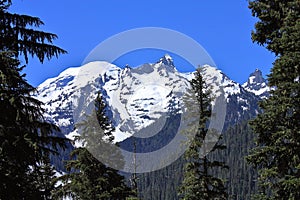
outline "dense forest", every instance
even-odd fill
[[[220,139],[209,154],[201,155],[207,144],[205,138],[212,134],[208,128],[214,97],[209,90],[200,68],[194,72],[194,78],[190,81],[191,91],[194,95],[193,103],[199,116],[195,136],[186,152],[178,159],[170,165],[158,170],[146,173],[126,173],[118,170],[99,161],[98,156],[114,155],[112,159],[117,159],[119,164],[123,165],[123,158],[120,152],[112,150],[114,129],[112,121],[107,115],[107,106],[100,92],[94,102],[95,110],[89,115],[85,115],[84,122],[75,126],[84,133],[75,140],[84,142],[85,146],[73,148],[69,159],[62,168],[57,160],[62,152],[67,153],[74,142],[63,136],[59,127],[44,118],[43,103],[31,95],[37,90],[27,82],[23,71],[30,62],[30,56],[42,62],[68,52],[53,44],[58,35],[42,31],[43,21],[36,17],[11,13],[9,9],[12,4],[12,0],[0,0],[0,128],[0,199],[61,199],[65,198],[82,199],[161,199],[166,200],[183,199],[187,200],[198,199],[288,199],[295,200],[300,199],[300,51],[300,0],[253,0],[249,1],[249,8],[256,20],[252,34],[252,41],[262,46],[276,56],[268,78],[268,86],[271,88],[269,98],[260,99],[251,95],[253,111],[239,115],[235,107],[237,97],[233,94],[229,99],[225,124]],[[172,112],[162,131],[149,140],[129,138],[116,144],[126,150],[137,153],[161,148],[171,140],[177,130],[181,115]],[[58,177],[56,167],[65,169],[64,174]],[[99,155],[95,155],[99,148],[107,150]]]

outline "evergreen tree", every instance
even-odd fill
[[[104,199],[106,200],[111,199],[115,200],[120,199],[124,199],[131,194],[130,188],[125,183],[124,177],[119,174],[118,171],[106,165],[106,163],[102,163],[103,159],[103,156],[110,156],[110,158],[116,162],[121,159],[119,152],[111,152],[115,149],[111,143],[114,138],[112,134],[114,130],[109,119],[106,115],[106,106],[100,94],[99,93],[95,103],[96,111],[86,118],[83,122],[77,125],[82,135],[76,139],[84,142],[85,147],[77,148],[72,152],[73,160],[68,161],[66,168],[71,172],[59,178],[62,180],[62,184],[56,194],[57,198],[70,196],[76,199],[88,200],[93,199]]]
[[[49,196],[43,184],[47,183],[40,180],[50,179],[52,175],[43,173],[42,166],[49,161],[49,153],[56,153],[58,146],[64,147],[65,140],[54,135],[58,128],[54,125],[46,122],[43,117],[42,103],[31,96],[35,88],[28,84],[21,72],[25,66],[20,66],[20,62],[18,56],[22,55],[28,62],[28,55],[35,56],[42,62],[45,57],[49,59],[65,51],[51,44],[56,35],[35,30],[30,27],[38,28],[43,23],[40,19],[28,16],[9,13],[7,10],[11,4],[11,0],[0,0],[0,89],[0,109],[2,113],[0,116],[0,177],[1,181],[0,186],[0,199],[47,199]]]
[[[209,146],[209,141],[208,137],[216,137],[215,132],[208,129],[207,127],[211,113],[212,94],[201,74],[201,68],[198,68],[195,73],[195,77],[190,81],[192,89],[191,91],[194,97],[192,101],[195,106],[197,106],[196,113],[199,117],[195,136],[185,154],[187,162],[184,169],[184,177],[182,185],[180,189],[180,194],[184,200],[196,200],[203,199],[207,200],[212,199],[226,199],[227,195],[223,180],[213,175],[214,168],[227,168],[224,162],[209,159],[207,155]],[[213,148],[212,151],[223,150],[225,146],[217,143]]]
[[[300,100],[300,81],[299,83],[300,71],[300,4],[300,0],[288,0],[284,1],[276,0],[256,0],[250,2],[249,7],[252,11],[252,15],[258,18],[258,22],[255,25],[255,30],[252,34],[252,40],[260,45],[264,46],[270,51],[276,55],[276,59],[274,63],[268,78],[269,85],[272,89],[270,97],[260,103],[263,113],[258,115],[256,119],[251,122],[252,127],[257,136],[256,147],[246,159],[259,169],[259,175],[260,191],[258,195],[259,199],[300,199]]]
[[[50,160],[48,156],[45,159],[45,161],[36,166],[35,167],[34,171],[31,174],[33,183],[37,186],[36,190],[40,192],[39,193],[37,197],[39,199],[49,200],[53,198],[53,192],[55,191],[57,182],[56,181],[55,169],[50,162]]]
[[[27,64],[30,56],[38,58],[40,62],[44,62],[45,58],[50,59],[54,56],[58,57],[56,56],[67,52],[51,43],[58,37],[54,34],[34,29],[32,28],[37,28],[45,24],[39,18],[25,15],[21,15],[13,13],[8,12],[8,8],[12,5],[11,0],[0,0],[0,28],[1,32],[0,37],[0,50],[3,51],[13,52],[15,57],[21,55],[23,56]]]
[[[136,142],[136,138],[133,138],[133,161],[132,166],[133,164],[134,171],[131,175],[130,180],[130,182],[132,193],[127,199],[132,200],[138,200],[138,192],[137,179],[138,181],[136,170],[137,166],[136,159],[136,149],[137,145]]]

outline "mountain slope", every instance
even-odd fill
[[[252,73],[251,73],[247,81],[242,85],[245,89],[246,90],[253,93],[263,99],[263,98],[267,98],[269,95],[270,88],[267,85],[267,81],[264,77],[263,79],[262,72],[258,69],[257,69]]]
[[[181,120],[182,98],[188,90],[189,82],[193,77],[193,73],[182,73],[177,70],[171,57],[166,55],[153,64],[149,63],[135,68],[126,67],[122,68],[103,61],[92,62],[80,67],[67,69],[56,77],[47,80],[38,87],[37,98],[45,103],[44,107],[46,111],[45,117],[59,126],[65,136],[72,139],[78,133],[74,126],[85,114],[89,114],[94,108],[93,104],[98,92],[102,94],[108,106],[107,114],[116,128],[114,135],[116,141],[124,149],[133,153],[135,142],[137,152],[151,152],[164,147],[174,138]],[[228,182],[236,184],[240,181],[236,178],[241,174],[248,174],[250,169],[241,160],[252,144],[252,135],[238,127],[233,129],[231,128],[252,118],[259,112],[258,103],[262,98],[267,98],[269,89],[259,70],[251,74],[248,80],[243,86],[232,80],[219,70],[207,65],[203,69],[203,75],[212,90],[215,97],[221,96],[223,90],[226,101],[226,113],[223,131],[225,143],[229,145],[227,153],[223,155],[231,165]],[[140,178],[139,187],[144,199],[178,199],[176,189],[181,180],[181,172],[184,161],[180,158],[170,166],[154,172],[142,174]],[[253,178],[252,172],[243,183],[243,188],[248,188],[252,191],[254,187]],[[68,155],[64,155],[54,161],[55,165],[63,171],[62,160]],[[229,193],[234,196],[241,197],[240,190],[230,186]],[[162,122],[161,118],[176,110],[175,115]],[[243,164],[243,168],[237,171],[236,167],[240,165],[235,162],[239,160]],[[133,134],[139,137],[138,141],[134,139]],[[75,146],[82,145],[76,142]],[[151,131],[142,131],[146,129]],[[251,138],[246,140],[243,138]],[[240,152],[236,152],[238,148]]]
[[[168,104],[171,100],[177,102],[180,106],[181,98],[189,85],[188,81],[193,77],[193,73],[181,73],[177,71],[170,56],[166,55],[156,63],[152,64],[145,64],[136,68],[126,67],[122,69],[112,64],[105,62],[92,62],[80,67],[67,69],[58,76],[47,80],[38,87],[38,93],[37,98],[45,103],[46,118],[60,126],[64,135],[69,135],[74,130],[74,124],[83,111],[88,112],[93,108],[93,101],[99,91],[103,94],[109,107],[108,114],[111,118],[116,129],[115,137],[117,141],[121,141],[131,136],[134,132],[146,127],[155,122],[162,114],[167,112],[170,105]],[[263,90],[264,83],[257,85],[253,85],[253,80],[259,79],[254,73],[254,78],[250,77],[248,83],[243,87],[229,78],[219,70],[209,66],[204,66],[204,75],[209,85],[211,85],[216,96],[220,95],[218,91],[222,86],[227,102],[227,116],[226,121],[232,124],[241,119],[247,112],[254,116],[257,112],[257,108],[256,103],[265,92],[258,95],[253,94],[253,90],[260,90],[261,85]]]

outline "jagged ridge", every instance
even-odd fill
[[[90,108],[98,92],[102,92],[110,108],[108,113],[113,122],[116,129],[115,135],[116,141],[121,141],[131,136],[133,131],[150,125],[164,113],[168,111],[170,100],[180,103],[180,98],[184,93],[189,84],[189,80],[193,77],[193,73],[182,73],[177,70],[173,63],[173,59],[168,55],[164,55],[157,63],[151,64],[145,64],[137,68],[133,68],[127,67],[122,69],[112,64],[102,61],[92,62],[80,67],[67,69],[58,76],[47,80],[38,87],[38,98],[45,103],[46,117],[47,118],[61,127],[63,134],[70,137],[76,135],[76,130],[74,133],[74,115],[76,115],[76,110]],[[254,116],[258,111],[256,103],[259,99],[267,95],[266,83],[258,70],[251,74],[248,82],[242,86],[232,80],[219,70],[207,65],[204,68],[204,76],[209,84],[213,86],[213,92],[218,95],[218,88],[222,85],[228,103],[226,120],[231,124],[242,118],[247,113]]]

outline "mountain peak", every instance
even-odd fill
[[[265,98],[269,96],[269,88],[267,85],[267,81],[263,76],[261,70],[257,69],[255,69],[255,71],[251,73],[247,81],[242,86],[248,91],[253,93],[262,98]]]
[[[267,81],[263,78],[261,70],[257,69],[252,73],[251,73],[248,79],[248,84],[259,83],[263,83]]]
[[[169,66],[173,66],[174,68],[173,58],[168,54],[166,54],[161,58],[160,59],[157,63],[162,63]]]

